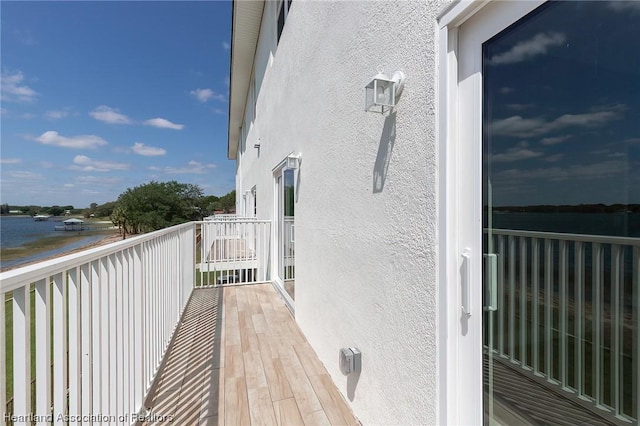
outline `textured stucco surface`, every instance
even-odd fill
[[[289,152],[302,152],[302,166],[297,174],[296,227],[296,320],[362,424],[432,424],[436,423],[437,209],[437,149],[435,129],[436,16],[445,2],[314,2],[294,1],[279,45],[275,48],[275,9],[267,2],[256,56],[262,65],[256,67],[262,80],[255,118],[239,161],[237,183],[240,202],[242,192],[256,185],[258,218],[273,218],[274,182],[272,170]],[[381,67],[389,75],[400,69],[407,75],[405,90],[393,114],[385,116],[364,111],[364,87]],[[358,378],[342,376],[338,368],[338,349],[344,346],[357,346],[362,352],[362,372]],[[252,147],[260,139],[260,151]]]

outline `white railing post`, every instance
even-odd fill
[[[66,317],[67,312],[66,277],[64,273],[59,273],[53,276],[53,355],[54,413],[54,418],[67,413],[67,340]]]

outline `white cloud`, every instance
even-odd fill
[[[70,168],[74,170],[79,170],[89,172],[107,172],[113,170],[128,170],[131,165],[124,163],[111,162],[95,160],[83,155],[76,155],[73,160],[74,166],[73,164]]]
[[[90,175],[85,175],[83,176],[79,176],[75,179],[75,183],[81,185],[93,185],[91,186],[100,185],[110,185],[118,183],[122,181],[122,179],[118,177],[111,177],[99,176],[101,177]]]
[[[230,50],[231,46],[229,42],[225,41],[223,41],[222,44],[223,49],[226,50]]]
[[[183,130],[184,126],[185,125],[172,123],[172,122],[163,118],[155,118],[144,121],[144,124],[147,125],[159,128],[165,128],[179,130]]]
[[[69,111],[66,109],[62,110],[51,110],[46,112],[44,117],[50,120],[56,120],[64,118],[68,116],[69,116]]]
[[[212,110],[213,113],[217,115],[226,115],[227,113],[227,111],[220,108],[216,108]]]
[[[560,136],[544,138],[539,142],[544,145],[553,145],[561,143],[573,137],[571,136],[573,135],[562,135],[564,136]]]
[[[132,120],[124,114],[120,113],[118,109],[113,108],[103,105],[101,105],[88,114],[97,120],[105,122],[111,124],[131,124]]]
[[[162,148],[156,147],[148,146],[142,143],[135,142],[131,149],[134,152],[139,155],[146,156],[161,156],[166,154],[166,150]]]
[[[22,159],[18,158],[0,158],[0,164],[18,164],[22,163]]]
[[[527,60],[535,56],[546,54],[550,47],[562,45],[567,40],[564,34],[553,32],[547,33],[539,33],[529,40],[519,42],[508,51],[495,55],[490,59],[490,63],[495,65],[508,64],[520,62]]]
[[[197,98],[201,102],[206,102],[211,99],[216,100],[222,102],[226,101],[226,97],[222,94],[216,92],[211,89],[201,89],[200,88],[191,91],[190,94]]]
[[[544,154],[541,152],[536,152],[528,149],[528,143],[524,142],[520,142],[517,146],[510,148],[504,153],[496,154],[491,157],[491,160],[495,162],[512,162],[541,156]]]
[[[40,174],[29,171],[15,171],[17,172],[9,173],[9,176],[17,179],[36,180],[42,179],[44,177]]]
[[[31,102],[39,95],[36,91],[27,86],[22,84],[25,75],[20,71],[13,72],[3,71],[0,77],[0,100],[7,102]]]
[[[95,149],[100,146],[109,144],[103,139],[94,135],[80,135],[72,137],[65,137],[60,135],[55,131],[48,131],[34,139],[42,144],[77,149]]]
[[[169,166],[162,168],[152,166],[148,168],[149,170],[162,172],[166,174],[204,174],[209,173],[211,169],[218,167],[216,164],[204,164],[193,160],[190,161],[186,167],[177,167]]]
[[[32,46],[38,44],[37,40],[33,34],[30,30],[14,30],[13,33],[14,37],[21,43],[27,46]]]

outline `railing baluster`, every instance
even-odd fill
[[[574,264],[575,276],[574,280],[575,308],[575,363],[575,388],[579,396],[584,395],[584,352],[583,348],[584,332],[584,298],[583,294],[584,288],[585,269],[584,252],[584,244],[581,242],[575,242],[574,251]]]
[[[145,292],[144,272],[142,254],[142,245],[132,248],[133,259],[132,282],[132,306],[133,320],[131,326],[131,330],[133,338],[132,359],[133,373],[134,377],[133,382],[133,388],[132,407],[137,410],[142,406],[145,387],[145,378],[144,359],[140,354],[145,354],[145,343],[144,336],[146,324],[144,323],[146,308],[146,303],[144,298]]]
[[[635,329],[633,334],[634,346],[632,350],[633,358],[633,363],[632,372],[633,376],[632,391],[632,404],[635,409],[634,415],[636,420],[640,420],[640,246],[634,246],[632,256],[632,282],[633,288],[632,292],[634,300],[631,305],[635,308],[634,317],[634,321]]]
[[[109,399],[108,412],[109,416],[118,414],[117,397],[118,386],[117,381],[117,352],[118,348],[117,339],[117,333],[118,301],[116,297],[116,282],[117,284],[116,257],[114,253],[107,258],[108,278],[107,282],[108,288],[108,304],[109,320],[107,328],[108,338],[108,367]]]
[[[66,318],[67,312],[66,277],[66,273],[60,273],[53,276],[53,362],[54,368],[53,372],[54,398],[54,418],[67,414],[67,335]]]
[[[14,415],[26,419],[31,410],[31,375],[30,320],[31,316],[30,309],[30,285],[26,282],[25,285],[13,291],[13,401]],[[18,421],[13,424],[17,426],[30,424],[25,421]]]
[[[109,293],[109,256],[102,258],[100,262],[100,291],[101,315],[101,328],[100,332],[101,336],[100,348],[101,354],[101,394],[102,398],[101,405],[101,414],[106,415],[111,414],[110,397],[110,377],[109,373],[110,361],[110,311],[111,307]]]
[[[620,245],[614,243],[611,247],[611,299],[610,303],[611,307],[611,345],[610,352],[611,376],[610,380],[611,390],[611,404],[617,417],[621,414],[621,395],[620,391],[621,381],[622,333],[622,312],[621,308],[622,298],[621,288],[624,268],[623,255]]]
[[[553,240],[544,239],[545,255],[545,277],[544,284],[545,288],[544,292],[545,296],[545,319],[544,323],[545,337],[545,372],[548,381],[555,383],[553,372],[553,357],[554,353],[553,334]]]
[[[114,266],[115,280],[114,284],[115,300],[115,321],[111,321],[115,324],[115,371],[111,373],[115,375],[115,405],[116,409],[114,414],[121,415],[125,414],[124,405],[124,398],[125,394],[124,381],[126,376],[124,366],[124,343],[126,340],[123,327],[126,302],[123,297],[123,266],[122,253],[116,253],[114,256]]]
[[[69,405],[68,414],[75,414],[80,413],[81,403],[81,353],[82,341],[81,318],[81,282],[80,267],[76,267],[68,271],[68,358],[69,368],[68,366]],[[79,421],[71,421],[70,424],[79,424]]]
[[[527,256],[526,237],[519,237],[520,259],[520,332],[520,358],[522,368],[527,368],[527,301],[528,297],[527,284]]]
[[[539,271],[540,263],[540,240],[536,237],[531,237],[532,263],[532,336],[532,355],[533,359],[532,364],[535,375],[541,375],[539,363],[539,307],[540,285],[540,275]]]
[[[91,263],[83,264],[80,270],[81,275],[80,286],[80,294],[81,300],[80,304],[81,316],[81,320],[80,324],[82,336],[81,341],[81,412],[82,416],[88,416],[91,412],[91,391],[93,387],[91,370],[92,366],[91,355],[92,324],[91,281]]]
[[[92,354],[91,358],[92,366],[92,385],[91,389],[92,395],[92,413],[103,413],[102,398],[103,387],[102,370],[102,364],[103,360],[101,348],[102,342],[102,312],[105,308],[102,306],[101,299],[102,295],[101,280],[101,269],[102,260],[99,259],[91,263],[91,277],[92,319],[91,323],[92,329],[92,342],[91,346]]]
[[[5,382],[5,385],[0,385],[0,411],[6,415],[10,414],[6,410],[7,405],[6,390],[7,369],[6,356],[0,356],[0,384]],[[6,354],[6,340],[7,336],[6,329],[7,326],[6,321],[6,293],[2,292],[1,294],[2,298],[0,301],[0,354]]]
[[[509,347],[509,356],[512,362],[516,361],[517,359],[515,352],[515,313],[516,303],[515,292],[516,286],[515,282],[516,272],[516,255],[515,238],[512,236],[508,236],[508,243],[509,256],[508,267],[509,307],[509,335],[508,339]]]
[[[499,235],[498,240],[498,301],[499,307],[497,312],[499,317],[498,324],[498,351],[501,356],[505,355],[504,349],[505,321],[505,309],[506,307],[504,291],[505,283],[504,271],[505,245],[505,238]]]
[[[559,346],[559,375],[560,383],[563,388],[568,388],[568,339],[569,335],[567,322],[568,322],[567,302],[568,296],[568,248],[565,240],[560,240],[558,248],[559,252],[559,290],[558,294],[559,300],[559,328],[558,332]]]
[[[36,413],[40,416],[46,416],[50,414],[51,402],[51,325],[50,321],[52,304],[50,286],[46,279],[41,279],[35,283],[35,335],[35,342],[36,346],[35,357],[36,368],[35,372],[36,386]],[[45,421],[41,421],[36,424],[42,425],[48,423]]]
[[[601,337],[602,290],[603,272],[602,264],[603,260],[603,252],[601,244],[595,242],[592,247],[592,301],[593,318],[591,327],[593,331],[593,353],[592,351],[593,364],[591,374],[593,378],[593,390],[595,401],[597,406],[602,406],[602,382],[601,377],[602,371],[601,348],[602,344]]]

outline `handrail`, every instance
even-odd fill
[[[488,228],[484,228],[483,232],[486,233],[490,232],[502,235],[541,238],[569,241],[588,242],[629,245],[636,246],[640,246],[640,238],[586,234],[559,233],[555,232],[537,231],[520,230],[493,228],[490,230]]]

